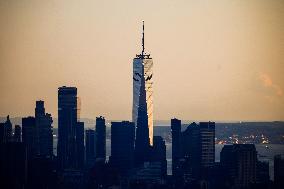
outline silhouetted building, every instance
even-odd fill
[[[27,150],[28,158],[31,159],[37,156],[48,157],[52,157],[53,155],[53,141],[52,128],[51,123],[52,125],[52,119],[50,114],[45,113],[44,102],[42,101],[36,101],[35,116],[36,117],[31,117],[22,118],[22,140]],[[21,128],[19,127],[15,127],[15,137],[20,139],[21,135]]]
[[[172,143],[172,175],[175,177],[179,176],[178,171],[180,167],[179,163],[181,156],[182,158],[181,149],[181,120],[174,118],[175,119],[171,119],[171,125]]]
[[[20,189],[25,188],[26,181],[27,175],[27,158],[25,150],[24,144],[19,142],[6,142],[8,143],[4,143],[0,144],[0,181],[0,188],[3,189]]]
[[[94,130],[90,129],[89,129],[85,131],[86,135],[85,145],[86,149],[86,161],[87,167],[92,167],[94,165],[96,158],[96,132]]]
[[[4,143],[4,123],[0,123],[0,143]]]
[[[278,189],[283,188],[284,184],[284,158],[280,155],[276,155],[274,158],[274,177],[275,187]]]
[[[36,132],[35,128],[36,126],[36,122],[34,117],[28,116],[30,117],[22,118],[22,140],[27,151],[28,160],[29,159],[30,159],[36,155]]]
[[[85,154],[84,137],[84,122],[77,122],[76,133],[76,152],[77,156],[76,161],[77,167],[78,169],[82,169],[84,167],[85,161]]]
[[[225,170],[224,175],[224,180],[230,180],[231,185],[235,187],[236,188],[249,188],[252,184],[256,183],[256,175],[257,157],[257,153],[254,144],[235,144],[231,145],[225,145],[222,150],[220,154],[220,162],[224,169]]]
[[[69,87],[63,86],[58,89],[58,141],[57,152],[59,168],[61,169],[68,168],[76,168],[76,138],[77,116],[77,87]]]
[[[185,131],[181,132],[181,121],[177,119],[171,119],[172,138],[173,142],[172,150],[173,163],[172,167],[174,179],[178,182],[183,182],[179,180],[181,179],[185,182],[191,182],[195,180],[200,183],[208,180],[208,176],[211,170],[214,166],[215,160],[215,122],[200,122],[199,125],[194,122],[187,127]]]
[[[21,128],[19,125],[15,125],[14,133],[13,137],[13,141],[16,142],[21,142],[21,131],[22,133]]]
[[[11,142],[12,140],[12,124],[10,120],[9,116],[8,114],[7,119],[5,123],[5,134],[6,142]]]
[[[45,113],[44,101],[39,100],[41,101],[36,101],[35,116],[36,128],[36,134],[35,138],[36,142],[36,154],[45,157],[52,157],[53,155],[53,143],[52,124],[53,120],[52,119],[51,114]]]
[[[96,158],[104,162],[106,159],[106,131],[105,118],[101,116],[96,118],[96,134],[97,138],[96,145]]]
[[[3,143],[10,142],[12,142],[12,124],[10,120],[10,119],[8,114],[6,121],[3,123],[1,123],[2,127],[1,125],[2,130],[0,132],[1,136],[0,136]]]
[[[166,146],[165,142],[161,136],[154,136],[153,139],[153,145],[150,152],[151,156],[151,162],[159,162],[161,166],[160,175],[161,173],[161,178],[163,178],[165,179],[167,175],[167,167],[166,150]]]
[[[207,168],[214,166],[215,160],[215,122],[200,122],[199,125],[200,129],[200,133],[201,151],[201,166]]]
[[[182,132],[182,154],[183,159],[180,163],[180,167],[182,167],[183,177],[185,177],[185,180],[196,180],[200,179],[202,171],[202,163],[201,165],[202,159],[202,155],[201,157],[202,151],[202,142],[201,137],[200,126],[193,122],[187,127],[185,131]]]
[[[111,125],[111,150],[110,163],[113,168],[117,169],[122,176],[126,176],[129,170],[133,168],[134,162],[134,151],[135,129],[135,124],[132,122],[127,121],[123,121],[121,122],[112,122]]]

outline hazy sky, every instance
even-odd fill
[[[131,119],[132,97],[132,60],[141,50],[141,38],[142,20],[145,20],[146,51],[151,53],[154,63],[154,118],[167,120],[173,117],[190,120],[284,120],[284,0],[278,0],[102,0],[59,0],[40,1],[34,0],[0,0],[0,117],[9,114],[13,117],[34,115],[35,100],[42,99],[46,104],[46,111],[57,117],[57,87],[64,85],[77,87],[81,102],[81,117],[94,118],[102,113],[107,119]]]

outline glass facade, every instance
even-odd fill
[[[136,56],[133,61],[133,99],[132,116],[132,120],[135,124],[137,127],[138,110],[139,106],[144,103],[143,102],[139,102],[140,98],[140,89],[141,85],[146,85],[141,87],[145,88],[146,94],[147,113],[148,119],[149,137],[150,145],[153,145],[153,73],[152,69],[153,65],[153,61],[150,57],[150,55],[146,55],[142,54]],[[141,81],[144,80],[143,82]]]

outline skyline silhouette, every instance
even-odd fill
[[[176,0],[144,0],[109,1],[89,0],[79,2],[74,0],[50,1],[23,0],[19,1],[0,1],[0,121],[0,188],[7,189],[152,189],[282,189],[284,185],[284,110],[283,39],[284,1],[251,0],[247,1],[223,0],[214,1]]]

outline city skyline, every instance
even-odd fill
[[[162,4],[155,2],[149,6],[148,1],[140,3],[142,10],[136,10],[136,4],[129,1],[124,3],[112,2],[87,2],[78,6],[75,2],[65,3],[53,2],[47,3],[7,2],[0,2],[1,27],[0,36],[1,47],[0,56],[0,85],[2,89],[0,97],[1,118],[9,114],[13,117],[26,116],[32,114],[35,101],[40,99],[46,101],[46,108],[54,118],[58,117],[56,91],[59,86],[76,86],[82,102],[81,117],[94,118],[98,115],[103,115],[110,120],[131,120],[132,91],[131,82],[131,59],[140,49],[141,20],[145,20],[147,27],[146,50],[154,55],[155,63],[154,70],[155,76],[154,97],[155,105],[154,114],[155,120],[168,120],[174,115],[184,120],[261,120],[284,120],[283,84],[283,34],[282,14],[283,2],[279,1],[269,2],[265,1],[257,2],[252,0],[247,2],[219,1],[214,3],[208,2],[179,1],[175,2],[166,1]],[[9,23],[2,19],[9,16]],[[109,16],[108,11],[114,13]],[[125,15],[120,11],[125,10]]]
[[[0,1],[0,126],[0,189],[111,189],[268,189],[282,189],[284,185],[284,110],[283,39],[284,1],[253,0],[243,1],[228,0],[206,1],[184,0],[146,0],[106,1],[90,0],[82,1],[68,0],[56,1],[17,0],[13,1]]]

